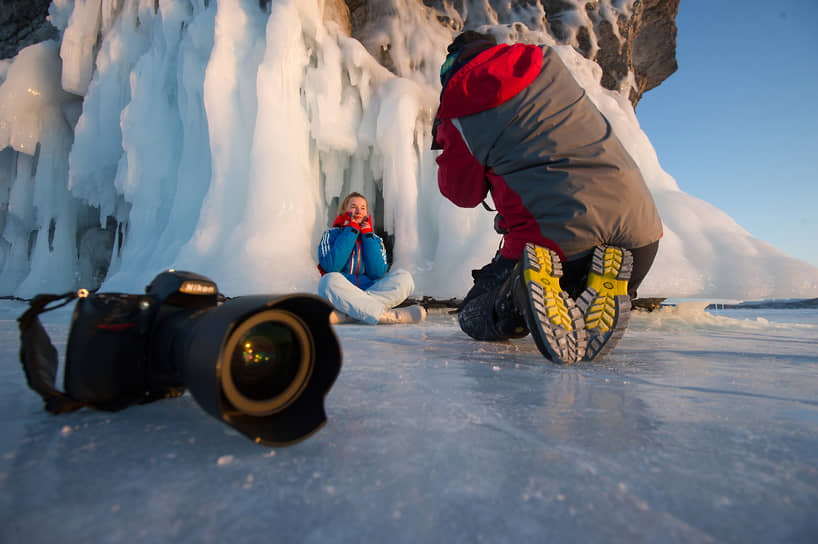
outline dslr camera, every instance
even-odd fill
[[[83,290],[62,295],[38,295],[18,320],[21,332],[21,360],[29,386],[43,397],[46,409],[53,413],[69,412],[84,407],[114,411],[133,405],[181,395],[187,389],[205,411],[258,443],[269,445],[293,444],[315,433],[325,422],[324,399],[340,372],[342,356],[339,342],[329,323],[330,304],[317,296],[306,294],[276,295],[252,295],[226,299],[211,279],[191,272],[170,270],[160,273],[146,288],[144,295],[113,293],[93,294]],[[38,318],[39,314],[63,306],[76,299],[65,355],[63,392],[55,387],[59,356]]]

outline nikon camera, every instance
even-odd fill
[[[119,410],[131,405],[181,395],[187,388],[201,408],[260,444],[281,445],[295,443],[313,434],[325,423],[324,398],[340,372],[342,357],[339,342],[329,323],[330,304],[319,297],[307,294],[245,296],[228,299],[220,295],[215,282],[196,273],[170,270],[159,274],[147,287],[144,295],[113,293],[92,294],[84,291],[62,295],[38,295],[19,319],[22,339],[21,360],[30,387],[39,393],[52,413],[61,413],[87,407],[104,410]],[[57,389],[54,384],[59,357],[37,316],[73,301],[78,299],[72,318],[65,357],[64,392]]]

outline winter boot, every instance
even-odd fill
[[[513,292],[515,306],[520,310],[540,352],[547,358],[556,363],[563,364],[571,364],[581,359],[584,354],[586,342],[586,333],[581,312],[568,294],[561,289],[559,281],[562,274],[562,265],[558,255],[554,251],[528,242],[514,273]]]
[[[334,309],[329,316],[329,321],[331,325],[335,325],[353,323],[357,322],[357,320],[348,315]]]
[[[502,338],[522,338],[529,334],[525,319],[521,310],[517,308],[514,299],[514,284],[519,282],[520,275],[518,271],[520,265],[516,265],[514,269],[498,290],[494,298],[493,311],[493,327]]]
[[[412,306],[390,309],[385,310],[379,319],[377,324],[404,324],[419,323],[425,320],[427,313],[424,307],[419,305],[412,305]]]
[[[577,304],[582,312],[588,337],[588,343],[585,354],[585,360],[591,361],[603,359],[616,345],[624,334],[629,322],[631,310],[631,302],[628,292],[628,284],[633,268],[633,257],[627,249],[611,246],[599,246],[594,251],[586,288],[577,299]]]

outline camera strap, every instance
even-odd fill
[[[21,336],[20,358],[29,387],[38,393],[44,400],[46,410],[55,414],[72,412],[90,404],[76,400],[56,388],[55,382],[59,360],[58,353],[39,319],[40,314],[60,308],[70,303],[79,296],[74,291],[60,295],[48,294],[39,294],[31,300],[29,307],[18,319]],[[59,301],[64,301],[59,304],[48,306]]]

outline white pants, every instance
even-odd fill
[[[341,273],[331,272],[324,275],[319,282],[317,291],[318,295],[326,299],[339,311],[355,319],[372,325],[376,324],[385,310],[392,308],[407,299],[414,289],[414,282],[410,273],[401,269],[393,269],[382,278],[378,280],[367,290],[362,290],[345,278]]]

